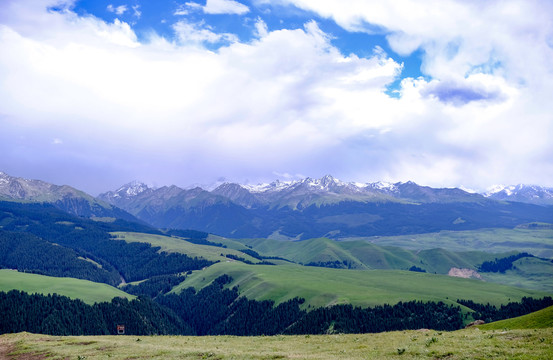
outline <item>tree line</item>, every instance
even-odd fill
[[[534,257],[534,255],[524,252],[518,254],[502,258],[497,258],[493,261],[486,261],[481,264],[478,268],[478,272],[484,272],[505,273],[505,271],[513,269],[513,262],[519,259],[526,257]]]
[[[475,303],[471,300],[457,300],[458,303],[467,307],[474,311],[472,315],[474,319],[478,319],[483,320],[487,323],[524,315],[529,313],[534,312],[553,305],[553,297],[545,297],[541,299],[536,299],[527,297],[523,297],[521,302],[511,302],[505,305],[501,305],[498,309],[495,305],[488,304],[479,304]]]
[[[117,285],[121,282],[121,276],[128,282],[142,280],[155,276],[182,273],[211,265],[215,262],[196,257],[190,257],[184,254],[160,252],[160,247],[154,247],[145,243],[129,243],[113,238],[110,232],[117,231],[137,231],[160,234],[160,232],[144,225],[118,220],[111,223],[98,222],[73,216],[47,204],[24,204],[5,202],[0,202],[0,221],[2,228],[0,235],[0,249],[5,250],[4,256],[0,256],[0,268],[13,268],[18,270],[53,276],[66,276]],[[91,259],[101,266],[94,269],[94,263],[85,264],[79,257]],[[59,258],[63,261],[52,261]]]
[[[441,302],[429,302],[413,301],[365,308],[346,305],[316,308],[308,312],[300,308],[305,300],[298,298],[291,299],[276,306],[271,300],[259,301],[240,297],[238,287],[230,288],[225,287],[233,280],[224,274],[199,291],[189,288],[178,294],[163,294],[158,285],[177,280],[161,276],[147,286],[135,288],[137,295],[139,288],[150,294],[157,294],[154,300],[142,295],[134,300],[115,298],[111,301],[90,305],[58,295],[30,295],[20,291],[0,292],[0,333],[20,332],[24,331],[56,335],[95,335],[116,334],[118,324],[125,325],[125,333],[131,335],[173,334],[178,335],[226,335],[249,336],[289,334],[366,333],[426,328],[449,331],[460,329],[463,325],[463,318],[460,306],[448,305]],[[540,299],[523,298],[520,303],[511,302],[498,309],[491,305],[477,304],[469,300],[458,300],[458,303],[475,310],[473,317],[493,321],[526,314],[553,304],[551,297]]]

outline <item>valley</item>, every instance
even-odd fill
[[[54,298],[98,318],[92,327],[103,334],[114,333],[114,322],[125,313],[131,334],[227,334],[246,335],[300,333],[324,334],[336,328],[346,332],[405,330],[428,326],[440,330],[454,330],[474,319],[479,304],[520,309],[519,302],[535,299],[526,312],[548,306],[552,292],[553,215],[547,205],[499,201],[457,189],[434,189],[410,183],[361,187],[326,178],[256,188],[227,183],[210,192],[200,189],[185,190],[175,187],[152,189],[138,183],[95,200],[86,199],[92,213],[84,213],[60,204],[82,202],[69,199],[80,192],[58,193],[57,188],[43,183],[24,182],[25,187],[9,200],[0,203],[0,267],[19,270],[0,270],[0,291],[16,290],[40,294],[30,300],[23,294],[8,293],[7,299],[20,296],[23,302],[43,301],[46,308],[51,300],[39,296],[55,293],[69,298]],[[362,322],[352,327],[349,318],[390,316],[388,325]],[[32,318],[33,328],[55,334],[54,317],[42,324],[40,318]],[[73,328],[57,327],[66,334],[85,331],[81,322]],[[409,315],[397,317],[383,314],[394,308]],[[70,303],[76,298],[93,307]],[[58,316],[70,318],[75,314],[58,312]],[[138,319],[143,319],[148,326],[141,330]],[[16,188],[23,180],[10,178]],[[241,320],[251,325],[240,328]],[[46,198],[36,195],[47,190]],[[120,307],[121,315],[111,312]],[[207,306],[210,312],[200,316]],[[426,311],[436,314],[427,318]]]

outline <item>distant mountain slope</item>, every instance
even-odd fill
[[[542,205],[553,205],[553,188],[550,188],[533,185],[518,184],[516,185],[505,186],[501,185],[496,186],[483,195],[491,199],[521,202]]]
[[[320,179],[307,178],[299,181],[283,182],[278,181],[256,186],[225,183],[210,192],[199,188],[185,190],[176,186],[153,189],[139,183],[130,183],[113,192],[103,193],[99,198],[124,209],[144,221],[160,228],[195,229],[233,238],[258,237],[272,237],[296,239],[323,237],[337,238],[355,236],[394,235],[423,233],[444,230],[464,230],[497,227],[512,228],[521,224],[537,221],[553,223],[553,210],[545,207],[522,203],[498,201],[458,189],[437,189],[418,185],[412,182],[391,184],[381,183],[364,184],[344,183],[328,175]]]
[[[35,202],[49,203],[62,210],[74,215],[85,217],[109,217],[123,219],[131,221],[137,221],[139,220],[127,212],[111,205],[107,202],[101,201],[81,191],[66,185],[61,186],[52,184],[39,180],[32,180],[11,176],[0,171],[0,201]]]

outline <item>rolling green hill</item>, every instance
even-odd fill
[[[553,307],[549,307],[529,314],[514,318],[494,322],[478,326],[482,330],[491,330],[514,329],[530,329],[553,328]]]
[[[272,299],[279,303],[295,297],[301,297],[306,299],[305,307],[317,307],[345,303],[363,306],[369,306],[386,303],[394,304],[400,301],[420,300],[425,301],[441,301],[452,304],[458,299],[471,299],[476,302],[485,303],[489,302],[497,305],[511,301],[518,301],[523,297],[541,297],[549,294],[542,292],[527,290],[474,280],[457,278],[439,275],[392,270],[358,270],[334,269],[302,266],[293,264],[276,266],[262,265],[248,265],[235,261],[228,261],[215,264],[203,270],[193,272],[185,281],[173,289],[174,293],[188,287],[202,288],[222,274],[228,274],[234,279],[229,287],[238,286],[241,295],[258,300]]]
[[[433,249],[417,251],[390,246],[379,246],[364,240],[336,241],[324,238],[319,238],[295,242],[283,241],[268,239],[248,239],[238,240],[264,255],[283,257],[302,264],[321,264],[335,262],[342,263],[340,267],[347,267],[355,269],[393,269],[406,270],[413,266],[417,266],[431,273],[446,274],[453,267],[474,269],[484,261],[492,260],[499,255],[476,251],[456,253],[442,249]]]
[[[123,297],[131,299],[135,297],[109,285],[71,278],[60,278],[26,273],[22,273],[12,270],[2,269],[0,272],[0,291],[9,291],[14,289],[31,293],[51,294],[55,293],[66,296],[73,299],[80,299],[89,304],[100,302],[109,301],[115,297]]]
[[[360,238],[362,237],[347,238],[341,240],[365,240],[377,245],[386,246],[396,246],[408,249],[417,250],[440,248],[455,252],[472,251],[476,250],[494,253],[502,253],[514,251],[531,253],[536,256],[547,258],[553,258],[553,228],[532,228],[528,226],[524,226],[513,229],[492,228],[476,230],[456,231],[443,231],[430,233],[396,236],[379,236]]]
[[[298,241],[284,241],[269,239],[227,239],[220,237],[212,237],[212,241],[224,244],[227,248],[193,244],[181,238],[139,233],[120,232],[112,234],[118,238],[130,242],[143,242],[160,247],[162,251],[183,253],[189,256],[197,256],[213,261],[229,261],[226,257],[221,255],[231,254],[255,263],[260,262],[239,250],[253,250],[264,256],[285,258],[299,264],[323,267],[346,268],[360,270],[378,269],[383,270],[407,270],[413,266],[423,269],[428,273],[447,274],[451,268],[461,268],[476,271],[483,262],[507,256],[514,253],[495,254],[490,252],[476,251],[454,252],[439,248],[419,250],[411,250],[393,246],[379,246],[365,240],[337,241],[321,238]],[[498,273],[480,273],[485,281],[536,290],[553,292],[553,263],[535,258],[519,259],[515,264],[516,269],[508,271],[504,274]],[[269,260],[280,265],[281,261]]]
[[[238,256],[253,262],[258,262],[259,260],[241,252],[233,249],[214,246],[194,244],[186,241],[183,238],[159,235],[141,233],[123,232],[114,232],[112,233],[118,240],[123,240],[129,243],[136,242],[150,244],[155,247],[160,247],[160,252],[177,253],[185,254],[190,257],[200,257],[210,261],[225,261],[229,259],[222,255],[230,254]]]

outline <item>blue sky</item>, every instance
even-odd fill
[[[3,0],[0,9],[0,170],[13,175],[46,180],[58,184],[69,184],[95,194],[136,179],[155,185],[210,184],[222,177],[230,181],[254,183],[331,175],[345,181],[413,181],[426,185],[484,190],[494,184],[532,183],[553,187],[553,102],[549,101],[553,88],[553,3],[543,0],[474,1],[446,0],[337,1],[329,0],[213,0],[179,1]]]
[[[114,2],[110,0],[106,1],[85,0],[76,2],[73,11],[82,16],[92,15],[110,23],[117,19],[130,23],[140,41],[147,41],[149,34],[154,32],[169,39],[174,38],[173,23],[184,19],[193,23],[203,22],[205,27],[209,27],[215,33],[228,33],[236,35],[240,42],[249,42],[255,38],[255,25],[258,19],[263,20],[267,26],[268,31],[287,29],[302,29],[304,24],[311,20],[315,20],[320,28],[331,37],[331,43],[343,53],[348,54],[353,53],[360,57],[372,57],[375,47],[379,47],[388,53],[394,54],[396,60],[404,65],[402,70],[401,77],[411,77],[416,78],[423,75],[420,70],[422,53],[418,51],[400,55],[395,53],[390,47],[386,39],[387,32],[385,28],[367,23],[365,25],[368,31],[360,31],[350,32],[341,27],[333,20],[319,15],[315,12],[303,10],[292,5],[286,6],[267,2],[255,1],[229,2],[238,6],[238,13],[206,13],[199,6],[206,6],[206,1],[178,1],[170,0],[148,1],[128,1]],[[227,45],[225,41],[213,43],[204,43],[211,49],[216,50],[222,46]],[[398,82],[393,82],[396,87]],[[189,4],[198,4],[194,6]]]

